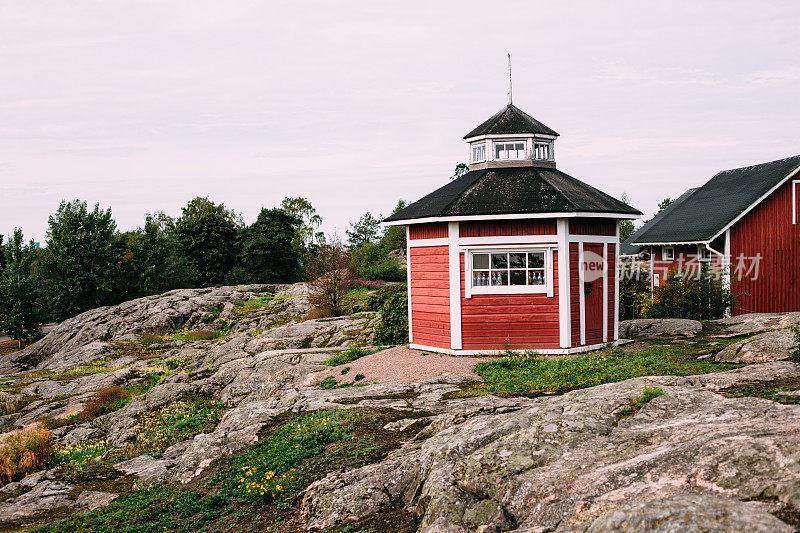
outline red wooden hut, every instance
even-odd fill
[[[687,191],[631,236],[623,245],[627,255],[649,253],[652,286],[660,286],[672,270],[680,269],[691,276],[706,264],[732,286],[737,302],[732,310],[733,314],[800,311],[800,179],[800,155],[779,160],[720,172],[702,186]]]
[[[407,226],[409,306],[409,329],[412,347],[446,353],[463,354],[482,353],[512,349],[530,349],[545,353],[570,353],[596,348],[617,340],[618,318],[616,268],[619,244],[619,220],[638,218],[642,213],[557,169],[553,150],[558,133],[510,104],[466,135],[470,156],[470,171],[386,219],[386,224]]]

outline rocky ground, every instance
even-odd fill
[[[638,339],[623,354],[697,342],[696,360],[727,370],[697,375],[639,377],[587,388],[532,395],[487,395],[467,385],[480,378],[459,363],[453,374],[408,383],[382,382],[373,362],[369,379],[344,379],[350,367],[325,365],[328,358],[353,346],[368,346],[380,317],[371,311],[330,319],[303,320],[310,311],[303,284],[181,290],[91,311],[66,321],[33,346],[0,357],[0,429],[8,439],[47,427],[55,441],[56,459],[5,481],[0,493],[0,531],[25,530],[37,525],[47,531],[127,529],[135,520],[141,530],[374,531],[481,532],[500,531],[794,531],[800,524],[800,404],[800,365],[791,360],[798,346],[791,327],[800,323],[800,314],[749,316],[705,324],[677,321],[622,323],[621,333]],[[306,482],[294,481],[287,467],[286,498],[244,494],[240,489],[253,464],[283,464],[291,458]]]

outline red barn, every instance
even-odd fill
[[[696,271],[701,264],[707,264],[733,285],[733,291],[739,298],[733,314],[800,311],[800,194],[800,155],[748,167],[722,171],[701,187],[689,190],[631,236],[623,245],[628,254],[649,253],[651,264],[651,286],[659,286],[671,270]]]
[[[409,331],[412,347],[453,354],[482,353],[507,349],[531,349],[546,353],[571,353],[595,348],[617,340],[617,262],[620,219],[638,218],[642,213],[557,169],[553,150],[558,133],[510,104],[464,137],[470,148],[470,171],[386,219],[386,224],[407,226],[409,306]]]

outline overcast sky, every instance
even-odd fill
[[[288,195],[309,198],[325,221],[325,230],[341,232],[364,211],[388,214],[399,198],[413,201],[447,182],[456,162],[468,160],[462,135],[506,105],[506,51],[513,55],[514,103],[561,134],[555,148],[558,168],[617,197],[626,191],[636,207],[651,216],[658,201],[705,182],[719,170],[800,154],[800,2],[678,1],[667,2],[457,1],[389,2],[97,1],[0,0],[0,234],[21,226],[27,236],[43,242],[48,218],[62,199],[82,199],[111,208],[121,230],[140,226],[146,213],[161,210],[174,215],[192,196],[207,196],[241,212],[252,223],[261,207],[273,207]]]

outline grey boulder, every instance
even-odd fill
[[[721,350],[715,357],[715,361],[730,363],[755,363],[768,362],[789,359],[798,349],[798,342],[792,329],[782,329],[758,334],[730,345]]]
[[[664,319],[638,319],[623,321],[619,322],[619,334],[621,338],[626,338],[630,339],[639,337],[650,338],[665,336],[672,336],[695,337],[702,329],[702,323],[696,320],[684,319],[675,319],[668,318]]]

